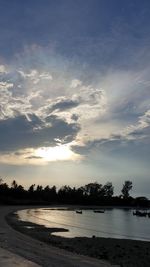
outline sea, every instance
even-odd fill
[[[76,213],[76,210],[72,210],[65,207],[61,208],[38,208],[21,210],[17,212],[19,220],[26,221],[38,224],[50,228],[63,228],[69,231],[53,232],[53,235],[61,236],[66,238],[81,237],[98,237],[113,238],[128,239],[137,240],[150,241],[150,218],[146,217],[141,217],[133,216],[133,209],[113,208],[105,209],[105,213],[96,213],[91,209],[82,209],[82,213]]]

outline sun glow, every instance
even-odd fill
[[[45,148],[47,147],[45,147],[37,149],[36,154],[36,156],[43,158],[46,161],[51,161],[68,160],[76,160],[78,157],[78,155],[72,152],[69,147],[68,145],[59,145],[61,146],[51,147]]]

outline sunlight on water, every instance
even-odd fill
[[[132,210],[118,209],[106,209],[105,213],[94,213],[93,210],[83,210],[83,214],[77,214],[74,210],[46,209],[41,208],[39,209],[31,209],[18,211],[19,218],[24,221],[29,221],[38,224],[44,225],[45,227],[60,228],[64,228],[70,230],[67,232],[58,232],[53,234],[66,237],[77,237],[82,236],[91,237],[94,235],[98,237],[104,237],[121,238],[150,241],[150,219],[146,218],[133,216]]]

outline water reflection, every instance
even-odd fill
[[[132,210],[118,209],[106,209],[105,213],[95,213],[91,210],[83,210],[83,214],[79,214],[72,210],[62,209],[64,210],[50,209],[29,209],[17,212],[21,220],[28,221],[38,224],[41,224],[47,227],[57,228],[64,228],[70,230],[67,232],[58,232],[53,234],[66,237],[73,237],[82,236],[91,237],[94,235],[98,237],[105,237],[122,238],[142,240],[150,241],[150,230],[149,226],[150,220],[149,218],[137,217],[132,215]]]

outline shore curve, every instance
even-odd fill
[[[61,249],[52,246],[38,240],[36,240],[15,230],[9,225],[7,223],[5,218],[8,213],[14,212],[21,209],[31,208],[32,207],[18,206],[0,206],[0,248],[5,250],[5,254],[7,250],[9,256],[9,253],[13,253],[13,255],[17,255],[16,258],[20,256],[23,259],[30,261],[30,263],[37,264],[43,267],[59,267],[57,266],[66,267],[106,267],[117,266],[115,265],[111,265],[109,262],[103,261],[85,256],[80,255]],[[18,266],[20,265],[15,265]]]

